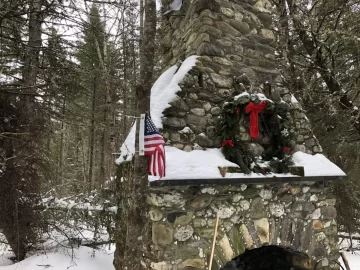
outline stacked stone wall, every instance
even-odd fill
[[[296,184],[290,185],[240,185],[236,186],[172,187],[152,188],[148,201],[150,205],[149,219],[152,225],[152,234],[153,250],[157,260],[153,262],[152,268],[165,270],[176,269],[206,269],[209,257],[217,212],[220,219],[214,259],[213,269],[218,269],[234,257],[242,253],[247,249],[259,247],[265,244],[282,245],[308,254],[312,261],[312,267],[317,263],[317,270],[338,269],[336,262],[338,258],[337,234],[335,200],[329,189],[314,183]]]
[[[187,57],[191,55],[198,55],[198,62],[195,68],[185,78],[181,84],[181,90],[176,98],[170,103],[171,107],[165,110],[163,122],[165,138],[169,144],[185,151],[215,147],[221,147],[221,142],[219,138],[219,128],[222,105],[236,92],[264,92],[264,85],[270,85],[272,89],[267,97],[280,102],[280,98],[291,106],[294,123],[295,140],[292,145],[294,149],[309,153],[321,153],[322,150],[312,132],[309,121],[306,117],[300,105],[292,102],[292,97],[288,89],[281,85],[282,80],[278,70],[275,52],[275,36],[271,29],[272,13],[272,6],[268,0],[251,1],[221,0],[185,0],[182,9],[165,18],[162,23],[163,38],[164,62],[167,67],[178,64]]]

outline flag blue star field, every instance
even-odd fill
[[[151,119],[149,115],[146,114],[144,124],[145,125],[144,130],[144,154],[149,156],[148,163],[148,175],[159,176],[160,178],[165,176],[165,143],[164,139],[158,131]]]

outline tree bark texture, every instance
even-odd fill
[[[122,221],[127,223],[127,231],[124,250],[120,250],[122,244],[117,241],[118,245],[117,250],[118,261],[123,261],[115,265],[117,270],[124,269],[150,269],[150,258],[151,254],[150,250],[151,238],[151,234],[150,225],[147,218],[148,207],[146,203],[148,191],[147,156],[139,156],[136,152],[134,163],[134,175],[127,180],[124,184],[123,190],[129,190],[127,201],[124,207],[127,209],[122,211],[127,217]],[[140,77],[139,84],[136,88],[137,106],[137,110],[136,117],[143,113],[150,112],[150,96],[153,77],[155,46],[156,24],[156,0],[146,0],[144,7],[145,16],[143,34],[144,32],[144,38],[141,49],[140,56]],[[136,138],[138,138],[139,133],[139,121],[137,121],[137,131]],[[138,149],[138,140],[136,140],[136,149]]]
[[[94,159],[95,139],[95,117],[96,97],[96,91],[97,85],[96,80],[96,76],[95,74],[93,81],[92,97],[91,118],[90,134],[89,151],[89,161],[88,182],[88,189],[89,193],[92,190],[93,186],[93,175]]]
[[[124,269],[124,257],[126,249],[127,231],[128,210],[129,208],[127,204],[131,190],[130,189],[129,181],[133,178],[133,174],[134,166],[133,162],[124,162],[118,166],[117,173],[116,189],[117,191],[117,202],[118,210],[115,219],[116,224],[115,233],[116,250],[114,256],[114,265],[116,270]]]
[[[36,80],[38,72],[39,62],[39,55],[42,43],[41,34],[42,16],[41,8],[43,4],[43,0],[30,0],[29,3],[29,26],[28,31],[29,39],[27,47],[27,52],[25,58],[24,68],[23,75],[23,83],[25,87],[28,87],[27,92],[36,94]],[[30,95],[27,95],[24,97],[26,106],[31,107],[34,102],[34,96]]]
[[[4,94],[0,95],[0,115],[10,120],[0,126],[0,132],[4,131],[14,135],[5,136],[0,139],[0,154],[4,156],[5,162],[5,169],[3,173],[0,173],[0,209],[2,216],[0,219],[0,228],[4,234],[18,261],[23,260],[30,245],[36,243],[36,229],[39,221],[37,216],[32,207],[39,202],[39,181],[44,169],[45,165],[43,154],[41,147],[47,145],[44,140],[45,118],[40,108],[40,104],[36,102],[34,98],[37,91],[37,79],[39,72],[39,56],[42,44],[41,35],[41,26],[45,15],[42,10],[43,0],[27,0],[28,19],[28,41],[26,45],[26,52],[24,55],[24,66],[22,72],[22,86],[21,90],[31,94],[25,95],[20,95],[19,99],[9,97]]]

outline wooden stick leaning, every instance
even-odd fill
[[[214,233],[212,245],[211,253],[210,257],[209,266],[208,270],[211,270],[212,266],[213,259],[215,246],[217,234],[218,225],[219,221],[219,217],[217,212],[216,217],[216,221],[214,231]]]

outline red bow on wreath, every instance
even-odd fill
[[[234,145],[233,140],[224,140],[222,143],[222,147],[226,147],[224,146],[229,145],[232,147],[234,147]]]
[[[258,114],[262,112],[266,107],[267,105],[265,101],[261,101],[260,103],[256,104],[252,102],[249,103],[246,107],[246,114],[251,113],[250,116],[250,134],[251,138],[257,138],[259,134],[258,125]]]

